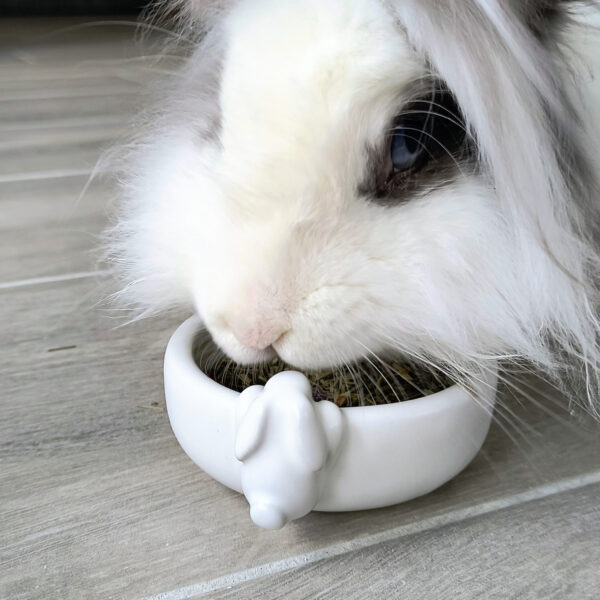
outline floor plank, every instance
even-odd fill
[[[0,86],[7,98],[19,91],[35,89],[32,83],[48,84],[48,90],[38,89],[38,96],[48,96],[57,80],[63,79],[74,84],[74,89],[99,77],[110,77],[119,79],[122,85],[126,82],[144,82],[154,73],[167,70],[181,60],[174,48],[165,49],[165,32],[147,30],[148,26],[137,24],[132,20],[119,18],[93,19],[83,17],[75,19],[0,19]]]
[[[41,89],[39,82],[28,81],[19,86],[4,85],[0,91],[0,102],[11,101],[61,99],[80,97],[93,97],[98,96],[135,94],[139,92],[139,86],[134,82],[115,77],[109,77],[103,78],[97,77],[74,83],[68,80],[57,80],[46,82]]]
[[[133,598],[149,596],[372,533],[381,531],[529,490],[533,487],[600,469],[600,437],[594,426],[572,428],[530,405],[511,404],[526,426],[536,429],[515,447],[496,424],[480,457],[454,481],[424,498],[388,509],[341,514],[315,513],[277,533],[258,530],[249,522],[246,500],[209,479],[185,457],[172,436],[165,413],[161,382],[161,358],[168,336],[183,315],[175,315],[114,330],[115,322],[91,307],[101,294],[93,281],[83,280],[0,291],[0,322],[4,323],[0,362],[3,418],[0,427],[2,470],[0,521],[3,525],[0,560],[2,576],[0,596],[17,599],[66,598]]]
[[[31,89],[31,82],[37,82],[41,87],[47,82],[53,82],[57,80],[68,80],[78,84],[100,78],[116,78],[136,84],[147,82],[154,74],[164,72],[168,67],[161,67],[162,62],[158,63],[159,57],[153,56],[147,59],[136,58],[99,61],[72,61],[54,65],[50,68],[46,65],[30,64],[15,62],[0,65],[0,83],[2,87],[6,86],[13,91],[21,89]]]
[[[596,600],[600,587],[600,503],[600,486],[594,485],[463,522],[381,544],[273,577],[265,578],[218,593],[210,592],[212,600],[260,598],[264,600],[283,600],[328,599],[365,600],[373,598],[409,598],[415,600],[429,600],[435,598],[503,600],[510,598],[522,600]]]
[[[83,193],[89,176],[81,176],[0,184],[0,209],[2,216],[0,223],[0,284],[18,280],[93,270],[97,268],[97,258],[98,236],[106,223],[107,204],[113,195],[113,186],[104,180],[95,182]]]
[[[90,59],[96,61],[142,56],[148,53],[149,48],[162,46],[162,37],[159,31],[151,31],[149,27],[131,18],[115,17],[108,16],[104,18],[29,18],[5,18],[0,21],[0,66],[9,65],[18,62],[28,65],[54,65],[58,63],[73,62]],[[141,32],[146,29],[146,34],[142,39]]]
[[[0,183],[25,180],[30,176],[35,179],[41,171],[49,174],[75,170],[91,172],[104,151],[112,147],[118,137],[126,131],[125,124],[117,123],[100,126],[61,129],[21,131],[3,135],[0,144]],[[5,193],[0,187],[0,199]],[[14,146],[10,145],[14,140]]]
[[[50,166],[46,163],[32,167],[29,163],[32,159],[39,162],[41,153],[46,154],[46,159],[50,161],[52,149],[61,153],[66,149],[78,150],[88,144],[100,144],[114,141],[126,128],[125,123],[132,117],[127,113],[114,121],[106,120],[98,124],[84,122],[74,127],[28,128],[17,131],[13,128],[2,131],[0,142],[0,163],[3,173],[20,172],[31,170],[37,170],[40,166],[47,170]],[[64,163],[61,167],[68,167]]]
[[[117,39],[131,41],[131,31],[130,27],[135,26],[136,18],[120,16],[116,17],[62,16],[58,17],[4,17],[1,24],[2,28],[2,47],[16,47],[36,39],[41,46],[45,45],[50,46],[57,41],[57,32],[62,32],[62,43],[66,39],[73,41],[81,41],[85,40],[89,43],[102,43],[103,40],[110,44]],[[110,20],[129,23],[128,27],[103,25],[92,29],[86,27],[87,24],[98,22],[104,23]],[[41,35],[46,38],[39,39]]]
[[[0,112],[0,127],[9,124],[14,128],[16,123],[27,124],[33,121],[50,121],[60,119],[78,117],[90,117],[102,115],[120,115],[124,114],[131,115],[138,105],[139,99],[136,95],[126,95],[117,94],[105,96],[94,96],[86,98],[54,98],[38,100],[6,100],[1,103]]]

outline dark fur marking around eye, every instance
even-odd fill
[[[462,172],[472,172],[475,162],[474,143],[467,131],[463,116],[452,94],[442,84],[436,84],[434,90],[407,104],[391,124],[379,146],[369,150],[367,178],[359,187],[359,193],[381,203],[388,204],[404,202],[414,195],[427,192],[453,180]],[[394,153],[392,144],[397,145],[397,135],[405,136],[412,144],[418,146],[419,152],[411,157],[410,161],[398,161]]]

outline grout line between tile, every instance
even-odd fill
[[[41,284],[68,281],[80,279],[90,278],[108,275],[108,271],[96,270],[97,271],[78,272],[66,274],[51,276],[33,278],[0,283],[0,290],[37,285]]]
[[[444,514],[401,526],[379,533],[358,537],[351,540],[330,545],[314,551],[273,562],[155,595],[146,597],[139,600],[191,600],[209,593],[234,587],[252,581],[295,569],[327,559],[339,556],[400,538],[457,523],[475,517],[481,516],[528,502],[542,499],[595,484],[600,483],[600,471],[561,480],[523,492],[477,505],[455,510]]]

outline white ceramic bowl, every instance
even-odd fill
[[[309,383],[304,375],[294,371],[280,373],[269,380],[265,386],[252,386],[240,394],[213,381],[199,369],[192,356],[193,344],[202,325],[194,316],[181,325],[171,338],[166,351],[164,369],[167,408],[173,430],[180,444],[193,461],[216,480],[246,496],[250,504],[252,520],[262,527],[277,528],[312,511],[351,511],[387,506],[409,500],[432,491],[462,471],[477,454],[488,432],[496,393],[496,376],[492,375],[480,385],[474,396],[458,385],[429,396],[405,402],[364,407],[338,408],[333,402],[313,402]]]

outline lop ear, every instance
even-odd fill
[[[525,22],[538,38],[544,39],[551,35],[554,30],[564,24],[569,18],[571,9],[577,4],[586,4],[597,7],[599,6],[597,0],[583,0],[582,2],[577,0],[512,0],[513,7],[522,15]]]
[[[262,394],[263,386],[254,386],[245,390],[239,396],[236,417],[237,424],[235,442],[235,457],[240,461],[245,461],[257,450],[264,437],[267,425],[268,417],[268,413],[266,409],[266,402]]]

